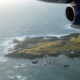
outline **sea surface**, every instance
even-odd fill
[[[36,64],[32,64],[32,60],[33,61],[35,60],[23,59],[19,59],[4,57],[5,54],[7,54],[9,49],[14,48],[14,46],[15,44],[11,42],[15,39],[17,39],[21,41],[24,40],[25,37],[31,37],[44,36],[48,35],[49,36],[58,36],[66,35],[72,33],[80,33],[80,29],[76,29],[71,27],[71,22],[68,21],[65,16],[65,10],[67,6],[66,4],[55,4],[42,2],[35,0],[1,0],[0,3],[0,80],[80,80],[80,58],[75,58],[73,59],[65,57],[67,56],[61,55],[57,57],[51,57],[47,56],[41,59],[34,59],[38,61],[38,63]],[[67,68],[65,68],[63,66],[67,64],[71,66]]]

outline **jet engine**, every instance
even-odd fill
[[[73,24],[80,25],[80,4],[73,4],[75,5],[71,5],[66,8],[66,15],[67,19],[71,21]]]

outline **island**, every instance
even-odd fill
[[[19,41],[15,39],[14,41],[13,39],[13,43],[16,43],[15,47],[13,48],[15,49],[10,50],[10,52],[4,56],[16,58],[23,58],[30,59],[41,58],[45,56],[46,55],[58,57],[56,56],[63,54],[67,56],[72,58],[76,57],[80,57],[80,33],[72,33],[72,34],[64,36],[59,37],[47,36],[33,37],[28,37],[22,41]]]

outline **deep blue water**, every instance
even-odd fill
[[[24,38],[24,36],[34,36],[34,37],[42,35],[48,35],[52,36],[53,35],[58,35],[56,36],[67,34],[80,32],[80,30],[78,29],[71,28],[71,23],[66,19],[65,14],[65,10],[67,5],[65,4],[55,4],[40,2],[35,0],[29,1],[24,0],[24,2],[20,3],[19,4],[19,0],[17,0],[17,3],[15,4],[8,4],[8,2],[2,5],[1,4],[0,11],[0,47],[0,80],[80,80],[80,60],[79,58],[73,59],[68,58],[63,55],[60,56],[56,58],[54,57],[49,57],[41,59],[38,59],[39,63],[37,64],[32,64],[32,60],[22,59],[15,59],[3,57],[7,52],[8,49],[13,47],[14,44],[11,43],[12,39],[16,39],[23,40]],[[68,64],[71,66],[67,69],[64,69],[64,65],[66,64]],[[47,61],[51,61],[53,63],[51,64],[47,64],[45,67],[45,65]],[[22,67],[18,67],[21,63]]]

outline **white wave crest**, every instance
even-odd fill
[[[7,61],[7,59],[3,57],[0,57],[0,63],[3,63]]]
[[[24,64],[19,64],[13,67],[16,68],[23,68],[27,66]]]
[[[24,41],[25,37],[25,36],[21,37],[17,37],[6,40],[2,45],[3,47],[4,45],[4,49],[3,53],[7,54],[13,51],[14,47],[19,43],[22,41]]]
[[[10,79],[14,79],[21,80],[26,80],[26,77],[24,77],[21,75],[16,75],[14,76],[9,76]]]

